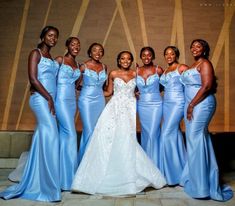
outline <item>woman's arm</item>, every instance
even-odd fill
[[[108,79],[108,84],[105,91],[104,92],[104,96],[107,97],[111,96],[113,93],[113,73],[114,73],[112,70],[109,74]]]
[[[41,94],[48,102],[50,112],[54,115],[55,113],[53,98],[52,97],[44,87],[38,79],[37,77],[38,69],[38,65],[40,61],[41,56],[38,50],[33,50],[30,54],[28,60],[28,75],[30,83],[34,90]]]
[[[188,66],[184,64],[180,64],[179,69],[178,67],[178,71],[180,74],[185,71],[189,68]]]
[[[187,111],[187,119],[190,120],[192,119],[193,109],[196,105],[202,101],[207,96],[209,92],[212,88],[213,87],[214,75],[214,70],[212,65],[211,62],[207,61],[205,61],[200,65],[199,70],[201,77],[202,85],[198,92],[197,93],[188,106]]]
[[[158,66],[157,69],[157,73],[159,76],[160,77],[163,73],[164,71],[162,67]]]

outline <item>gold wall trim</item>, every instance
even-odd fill
[[[229,31],[228,31],[226,36],[225,37],[225,42],[224,49],[225,47],[224,62],[224,83],[225,81],[224,88],[224,131],[229,131],[230,129],[230,114],[229,116],[230,110],[230,77],[229,79],[230,73],[230,62],[229,41]],[[229,15],[230,11],[228,8],[228,7],[225,6],[224,14],[225,12],[224,18]],[[225,5],[228,5],[230,2],[230,0],[225,0]]]
[[[139,13],[140,21],[141,28],[143,41],[144,46],[148,46],[149,45],[148,42],[146,27],[145,23],[144,12],[143,7],[142,0],[137,0],[138,9]]]
[[[222,48],[223,48],[226,37],[229,31],[229,27],[230,27],[233,15],[235,10],[235,6],[230,6],[226,9],[228,9],[228,14],[226,15],[221,29],[218,40],[215,47],[212,58],[211,60],[214,67],[216,69],[219,60],[220,54],[221,56]],[[233,5],[235,5],[235,0],[232,0],[230,4]]]
[[[6,131],[7,127],[11,105],[14,89],[15,82],[16,78],[17,71],[18,69],[18,65],[20,57],[21,50],[24,36],[27,19],[29,9],[30,1],[31,0],[25,0],[24,8],[23,11],[23,15],[21,21],[20,29],[19,33],[18,38],[13,64],[11,75],[9,83],[9,86],[6,104],[5,106],[3,120],[1,129]]]
[[[135,60],[136,60],[136,52],[134,46],[133,39],[132,41],[131,33],[129,29],[127,21],[124,13],[123,8],[121,4],[121,0],[116,0],[117,5],[118,9],[123,25],[127,40],[131,51],[133,55]]]
[[[28,81],[26,86],[23,98],[20,109],[19,114],[17,120],[15,129],[18,130],[19,128],[20,123],[22,116],[25,105],[27,98],[29,95],[29,91],[30,85],[29,81]],[[46,26],[48,19],[48,18],[50,11],[52,3],[53,0],[50,0],[48,5],[46,14],[44,19],[43,28]]]
[[[90,0],[83,0],[81,5],[76,19],[71,33],[71,36],[77,36],[79,32],[84,18],[89,4]]]
[[[182,2],[181,0],[175,0],[175,4],[176,20],[176,35],[178,43],[179,44],[177,44],[181,54],[179,60],[179,61],[184,63],[186,62],[185,53],[185,49],[184,36],[183,19]]]
[[[117,6],[113,14],[113,16],[111,20],[107,31],[105,35],[105,37],[103,41],[103,44],[101,45],[105,46],[106,43],[109,35],[112,27],[117,14],[118,8],[117,10]]]

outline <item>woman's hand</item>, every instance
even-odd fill
[[[52,115],[56,115],[55,114],[54,102],[51,96],[48,100],[48,104],[50,113],[52,113]]]
[[[191,104],[189,104],[187,110],[187,118],[189,121],[192,120],[193,116],[193,112],[194,106]]]

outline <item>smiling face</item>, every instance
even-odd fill
[[[123,52],[120,56],[120,58],[118,60],[119,67],[125,69],[129,69],[133,61],[133,59],[130,53],[126,52]]]
[[[146,49],[141,53],[141,57],[140,55],[142,61],[144,65],[148,65],[152,63],[153,57],[153,55],[151,51]]]
[[[99,45],[94,45],[91,49],[90,53],[90,57],[96,61],[98,61],[103,57],[104,53],[103,47],[102,47]]]
[[[190,49],[192,54],[194,58],[198,58],[203,56],[204,48],[200,42],[196,41],[191,45],[191,48]]]
[[[73,56],[77,56],[80,50],[80,43],[79,39],[75,38],[72,38],[72,39],[69,44],[68,47],[68,52]]]
[[[170,64],[174,64],[172,63],[177,62],[177,57],[175,52],[172,48],[168,48],[165,52],[164,56],[167,63]]]
[[[50,47],[54,47],[56,45],[58,38],[58,34],[56,30],[52,29],[51,29],[49,30],[48,30],[42,40],[44,43]]]

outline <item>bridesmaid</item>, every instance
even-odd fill
[[[80,72],[78,64],[75,59],[78,54],[80,50],[80,40],[76,37],[69,37],[66,41],[65,46],[66,44],[67,52],[64,56],[58,56],[56,59],[60,66],[57,79],[57,85],[56,108],[56,114],[58,122],[59,133],[60,145],[60,185],[62,190],[70,190],[71,188],[72,181],[78,165],[77,160],[77,135],[75,125],[76,101],[75,82],[80,76]]]
[[[105,106],[105,100],[103,92],[103,86],[107,78],[106,66],[100,62],[104,54],[104,49],[102,45],[98,43],[94,43],[90,45],[87,54],[91,58],[81,65],[80,69],[82,73],[83,79],[82,87],[79,98],[78,102],[78,106],[83,126],[83,130],[80,143],[78,159],[78,163],[80,163],[85,151],[88,142],[92,134],[97,121],[101,113]]]
[[[210,198],[219,201],[226,201],[232,198],[233,194],[231,188],[228,186],[219,186],[219,177],[218,168],[208,128],[210,122],[214,114],[216,107],[216,100],[214,95],[216,88],[216,83],[213,65],[208,59],[210,48],[207,42],[201,39],[196,39],[192,41],[190,48],[195,61],[192,66],[181,75],[182,81],[185,86],[185,117],[186,131],[187,153],[187,161],[182,178],[182,184],[186,193],[194,198]]]
[[[182,133],[180,129],[180,123],[183,118],[184,112],[184,91],[183,86],[180,80],[181,73],[189,67],[185,65],[178,63],[180,53],[177,47],[173,46],[167,46],[164,51],[164,56],[167,63],[168,67],[164,72],[160,79],[160,83],[164,86],[163,109],[163,122],[161,132],[161,154],[160,152],[161,160],[161,164],[160,168],[166,179],[168,185],[175,185],[180,183],[180,180],[185,163],[186,156],[184,143]]]
[[[30,106],[36,117],[37,121],[37,126],[34,133],[31,147],[24,171],[22,178],[19,184],[15,184],[4,191],[0,193],[0,197],[5,199],[18,198],[22,198],[40,201],[61,201],[61,193],[59,177],[59,142],[57,125],[55,115],[54,102],[56,91],[56,78],[58,66],[53,60],[50,53],[50,49],[56,45],[59,33],[57,28],[50,26],[46,26],[42,31],[40,36],[41,42],[38,46],[38,48],[31,51],[28,61],[28,73],[31,86]]]
[[[164,70],[158,65],[154,65],[153,61],[155,58],[155,53],[152,47],[143,47],[140,52],[140,57],[143,63],[143,66],[137,68],[137,78],[136,82],[139,92],[139,97],[137,103],[137,109],[140,121],[141,127],[141,145],[149,157],[151,159],[159,169],[160,163],[159,153],[160,147],[159,143],[160,139],[160,127],[162,116],[162,100],[159,89],[159,80]]]

